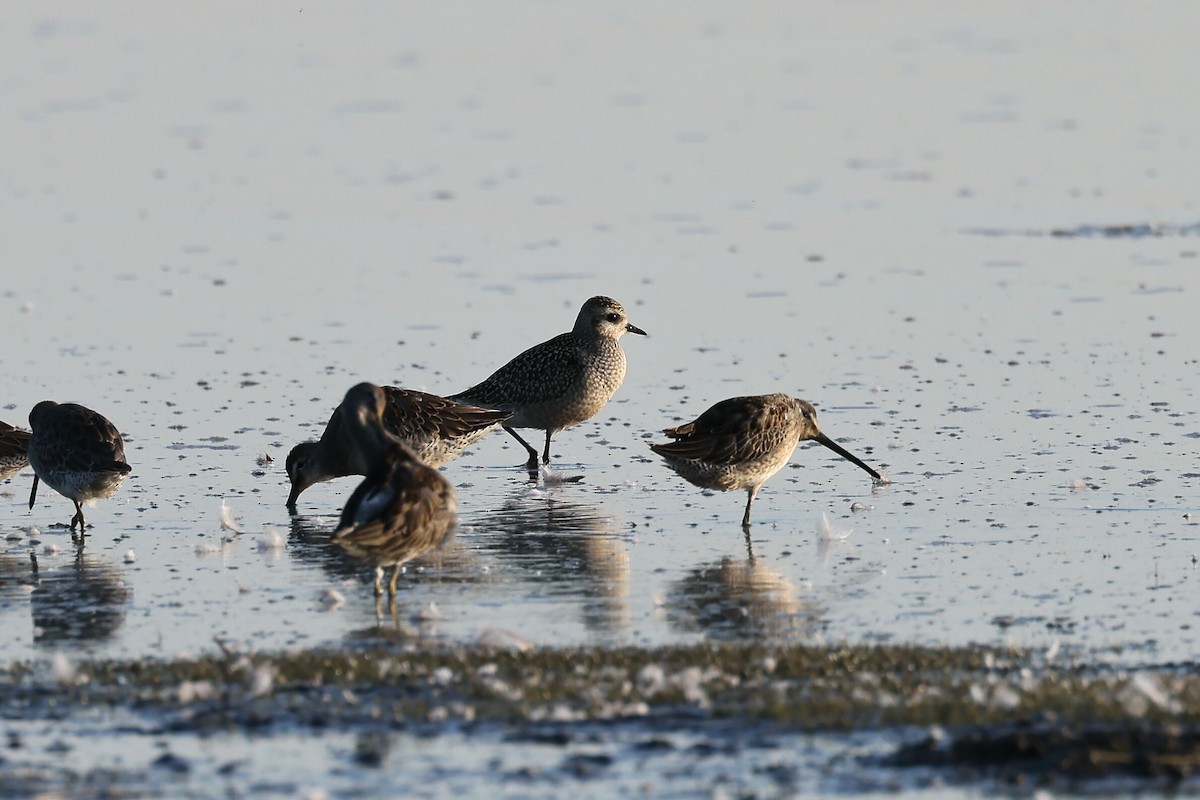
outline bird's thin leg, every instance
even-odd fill
[[[394,624],[399,628],[399,622],[396,601],[396,592],[398,579],[401,569],[402,564],[396,564],[393,568],[388,586],[388,612]]]
[[[382,595],[382,585],[383,567],[376,567],[374,585],[374,593],[377,599]]]
[[[39,483],[39,476],[35,473],[32,486],[32,489],[29,501],[29,508],[32,509],[35,503],[37,490]]]
[[[526,465],[527,469],[536,470],[538,466],[538,454],[536,449],[527,442],[511,427],[507,426],[503,426],[505,430],[519,442],[523,445],[529,454],[529,459]]]
[[[79,526],[79,531],[82,536],[85,532],[86,522],[82,511],[82,507],[80,501],[74,501],[76,513],[72,518],[70,526],[71,531],[73,532],[77,523]]]
[[[743,518],[742,525],[748,531],[750,524],[750,517],[751,507],[757,493],[758,487],[750,487],[747,491],[748,496]]]
[[[550,458],[550,444],[553,431],[549,427],[546,431],[545,444],[543,455],[543,463],[549,466]]]
[[[755,559],[749,525],[745,525],[744,528],[748,558],[749,562],[753,563]]]

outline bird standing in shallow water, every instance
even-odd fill
[[[518,434],[514,428],[532,428],[546,431],[542,460],[548,464],[550,457],[550,443],[552,434],[594,417],[613,396],[622,383],[626,372],[626,357],[618,341],[626,332],[645,335],[645,331],[631,324],[622,305],[609,297],[595,296],[586,301],[577,316],[573,329],[522,352],[482,382],[450,398],[485,407],[514,411],[513,417],[504,424],[504,429],[524,446],[530,456],[525,467],[535,471],[539,464],[537,450]]]
[[[443,544],[452,530],[456,505],[453,487],[437,470],[421,462],[412,449],[388,433],[382,421],[387,402],[383,389],[364,382],[349,390],[341,406],[343,421],[358,452],[369,466],[366,476],[345,505],[332,541],[351,555],[375,566],[375,595],[382,594],[382,576],[385,566],[394,568],[388,586],[389,599],[394,597],[400,569],[403,564]]]
[[[381,417],[384,430],[411,447],[422,461],[435,468],[455,458],[494,427],[512,416],[511,412],[483,409],[426,393],[389,386],[381,387],[386,403]],[[301,443],[290,451],[285,464],[291,487],[286,506],[294,511],[299,495],[313,484],[349,475],[366,475],[369,467],[352,438],[351,427],[343,419],[343,404],[334,410],[319,441]]]
[[[74,502],[76,512],[69,524],[73,534],[77,523],[82,536],[86,525],[81,503],[94,499],[111,497],[132,470],[125,458],[122,438],[113,424],[99,413],[75,403],[62,404],[47,400],[39,403],[30,411],[29,420],[32,433],[28,445],[28,460],[35,473],[29,504],[31,510],[35,503],[39,479],[56,491]]]
[[[0,481],[16,473],[28,465],[28,444],[31,434],[0,421]]]
[[[815,440],[865,470],[879,483],[887,479],[822,433],[817,426],[815,409],[810,402],[777,393],[769,395],[737,397],[718,402],[694,421],[663,432],[675,441],[650,446],[684,479],[702,488],[722,490],[745,489],[748,494],[742,525],[748,529],[752,504],[760,487],[786,464],[800,441]]]

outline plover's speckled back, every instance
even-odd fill
[[[351,388],[341,406],[345,424],[356,447],[370,465],[366,477],[346,503],[332,541],[351,555],[376,566],[375,591],[377,596],[382,593],[382,575],[384,567],[393,567],[388,594],[394,596],[399,571],[403,564],[442,544],[452,530],[456,505],[453,488],[437,470],[421,462],[412,449],[389,434],[381,421],[387,404],[384,392],[374,384],[364,383]]]
[[[418,457],[431,467],[438,467],[460,455],[472,444],[511,416],[512,412],[479,408],[427,393],[389,386],[381,388],[386,402],[382,417],[383,429],[413,449]],[[299,495],[313,484],[350,475],[366,475],[369,465],[354,445],[349,426],[343,421],[342,404],[333,412],[319,441],[299,444],[290,451],[285,464],[291,487],[286,506],[294,510]]]
[[[572,330],[522,352],[478,385],[452,396],[454,400],[516,412],[503,427],[525,447],[529,454],[528,468],[537,469],[538,451],[516,433],[515,428],[534,428],[546,431],[543,460],[549,462],[551,437],[556,432],[589,419],[599,412],[622,384],[626,371],[626,358],[618,340],[627,332],[646,336],[645,331],[631,324],[622,305],[609,297],[595,296],[584,302]]]
[[[31,434],[0,421],[0,481],[17,473],[28,465],[28,444]]]
[[[748,494],[742,526],[749,527],[751,506],[760,487],[786,464],[795,448],[801,441],[815,440],[865,470],[877,481],[885,480],[880,474],[822,433],[817,426],[815,410],[811,403],[781,393],[757,396],[735,397],[717,403],[692,422],[663,431],[675,441],[650,446],[684,479],[703,488],[722,490],[746,489]]]
[[[87,525],[82,511],[82,503],[93,499],[109,497],[118,489],[131,469],[125,458],[122,437],[110,421],[95,411],[74,403],[59,404],[53,401],[41,401],[30,411],[29,420],[32,433],[28,446],[28,460],[35,473],[29,504],[32,509],[35,503],[39,479],[56,491],[74,502],[76,511],[70,523],[72,533],[78,524],[81,534]]]

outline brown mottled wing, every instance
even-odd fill
[[[760,396],[732,398],[718,402],[694,421],[663,432],[675,440],[668,443],[651,445],[653,450],[663,456],[719,464],[738,464],[760,457],[787,434],[787,425],[780,409],[768,403]]]
[[[0,421],[0,460],[11,458],[20,459],[25,457],[27,453],[30,433]]]
[[[387,400],[383,418],[384,426],[389,432],[405,441],[422,441],[434,438],[447,439],[456,439],[492,425],[503,422],[512,416],[512,412],[483,409],[431,394],[389,386],[383,387]]]
[[[101,414],[76,404],[62,404],[55,411],[60,417],[54,421],[55,433],[62,441],[74,441],[78,446],[56,447],[55,452],[59,457],[56,467],[61,470],[83,472],[105,470],[122,473],[127,473],[131,471],[125,457],[122,438],[113,424]]]
[[[23,469],[28,465],[28,447],[31,434],[0,421],[0,481]]]
[[[347,501],[333,541],[353,556],[385,564],[406,561],[440,545],[447,536],[453,516],[453,491],[437,471],[407,457],[397,458],[396,451],[389,450]],[[380,490],[390,490],[392,494],[370,519],[355,523],[362,503],[373,493]]]
[[[453,399],[493,407],[553,401],[571,391],[586,363],[571,333],[564,333],[519,354],[484,381],[469,389],[449,397]]]

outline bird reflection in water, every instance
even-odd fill
[[[17,608],[23,608],[28,602],[31,587],[35,584],[35,579],[31,571],[29,558],[6,555],[0,555],[0,612],[6,611]]]
[[[490,574],[467,544],[455,537],[446,541],[438,548],[420,555],[401,565],[394,592],[389,590],[385,613],[382,593],[374,593],[375,628],[370,631],[352,634],[356,639],[380,632],[379,624],[389,617],[403,637],[413,633],[402,623],[397,605],[399,595],[415,590],[419,585],[432,584],[447,586],[485,582],[490,580]],[[349,589],[356,589],[363,584],[364,566],[376,567],[370,557],[351,554],[344,547],[334,546],[333,531],[336,521],[327,517],[294,515],[290,518],[289,551],[294,560],[316,566],[332,580],[336,589],[350,595]],[[430,616],[422,610],[414,612],[417,617]]]
[[[84,555],[83,548],[78,548],[70,566],[43,572],[39,570],[36,554],[31,553],[35,586],[31,595],[31,604],[35,644],[45,646],[74,642],[104,641],[112,637],[123,624],[131,592],[119,567],[95,556]]]
[[[289,517],[288,553],[295,560],[317,566],[336,582],[341,583],[358,579],[362,571],[362,563],[339,548],[331,547],[333,529],[337,526],[337,516],[321,515],[304,515],[296,514]]]
[[[595,506],[559,501],[552,497],[533,499],[523,497],[512,500],[500,509],[464,516],[463,522],[480,554],[490,556],[500,563],[515,566],[520,570],[505,570],[504,574],[521,582],[534,585],[538,591],[558,600],[577,598],[583,600],[582,613],[584,622],[590,630],[612,633],[627,630],[631,622],[629,594],[629,554],[627,544],[616,530],[613,519]]]
[[[806,638],[820,631],[823,612],[822,606],[798,598],[796,587],[779,573],[753,558],[743,560],[726,557],[719,561],[699,566],[673,585],[666,601],[667,619],[672,626],[688,632],[699,632],[717,640],[756,639],[787,639]]]

